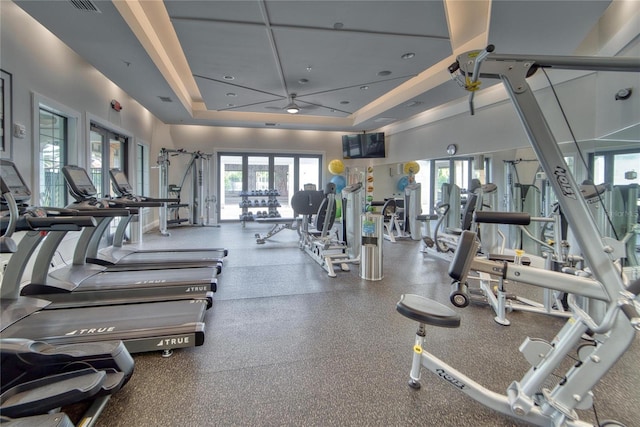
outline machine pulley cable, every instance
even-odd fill
[[[587,171],[589,170],[588,164],[580,147],[577,142],[575,135],[564,110],[554,86],[544,67],[540,67],[547,80],[557,103],[570,135],[580,157],[581,162]],[[601,194],[598,190],[594,181],[590,184],[592,185],[605,214],[608,223],[612,230],[616,240],[620,240],[617,231],[614,226],[611,216],[602,198]]]

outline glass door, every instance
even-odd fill
[[[127,175],[126,156],[127,138],[116,134],[108,130],[92,124],[90,132],[90,163],[89,172],[98,192],[98,197],[115,196],[109,176],[109,170],[112,168],[119,168]]]
[[[290,205],[290,200],[294,192],[294,157],[274,157],[274,182],[273,189],[276,190],[276,199],[279,205],[278,209],[281,216],[287,218],[293,218],[293,210]]]
[[[448,203],[448,200],[444,200],[445,195],[443,193],[443,184],[449,184],[451,180],[451,168],[449,160],[436,160],[432,162],[432,177],[431,181],[433,185],[432,190],[432,195],[431,200],[433,200],[434,206],[444,203]]]
[[[219,181],[220,185],[219,192],[219,217],[220,221],[231,220],[250,221],[275,217],[292,218],[294,213],[290,205],[291,196],[306,184],[312,184],[321,190],[321,173],[322,155],[274,154],[232,153],[218,153],[218,159]]]
[[[219,198],[220,216],[220,220],[238,220],[242,212],[240,205],[241,201],[241,194],[243,187],[243,157],[240,155],[221,155],[219,158],[219,168],[220,174],[219,181],[222,185]]]
[[[302,189],[304,185],[309,184],[315,185],[317,190],[323,190],[320,180],[320,157],[300,157],[299,162],[299,179],[298,188]]]

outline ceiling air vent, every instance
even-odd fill
[[[94,12],[101,13],[101,12],[93,2],[89,0],[69,0],[70,3],[77,9],[83,11]]]
[[[163,102],[171,103],[172,101],[173,100],[169,97],[165,96],[158,96],[159,99]]]

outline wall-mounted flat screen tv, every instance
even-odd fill
[[[381,132],[377,133],[367,133],[348,135],[342,135],[343,153],[343,157],[346,159],[369,158],[383,158],[386,156],[385,147],[385,137],[384,133]]]

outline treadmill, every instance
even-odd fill
[[[0,187],[3,197],[1,225],[3,230],[2,249],[15,250],[5,272],[0,290],[0,339],[19,338],[56,344],[68,344],[122,340],[129,353],[161,351],[168,357],[173,349],[200,346],[204,341],[204,318],[207,303],[203,300],[187,300],[51,310],[42,310],[51,303],[43,299],[20,296],[19,292],[21,275],[28,261],[21,258],[28,258],[33,235],[41,235],[57,230],[78,231],[80,227],[95,225],[95,219],[85,216],[48,216],[45,210],[29,210],[20,216],[16,199],[27,200],[31,194],[13,164],[6,160],[1,160]],[[18,245],[11,239],[14,231],[25,231],[25,235]]]
[[[90,421],[98,417],[112,394],[120,390],[128,381],[133,373],[134,365],[133,359],[121,341],[75,344],[55,346],[42,342],[16,338],[0,340],[0,357],[1,375],[0,416],[24,422],[27,426],[41,425],[36,423],[33,417],[53,411],[59,415],[69,406],[83,401],[91,404],[83,411],[78,425],[91,425]],[[77,407],[72,413],[80,415]],[[0,424],[5,425],[3,418]]]
[[[146,269],[155,268],[179,268],[201,266],[216,265],[218,269],[218,275],[221,271],[223,262],[221,257],[226,257],[228,253],[227,249],[223,248],[184,249],[146,250],[139,248],[123,248],[123,244],[126,228],[133,216],[120,220],[115,232],[112,246],[98,250],[101,238],[106,230],[96,229],[87,243],[86,250],[86,262],[106,267],[108,271],[123,269],[129,270],[142,268]],[[128,181],[125,174],[119,169],[111,169],[110,174],[114,190],[118,197],[109,199],[109,203],[117,207],[160,207],[165,203],[174,201],[177,199],[158,199],[133,195],[133,190]],[[86,170],[76,166],[65,166],[62,170],[70,191],[79,204],[96,197],[97,192]]]
[[[60,227],[50,229],[46,235],[42,233],[27,233],[4,273],[3,281],[15,282],[19,286],[25,269],[36,248],[41,246],[36,257],[30,282],[22,287],[21,295],[48,300],[47,309],[94,306],[148,302],[182,300],[205,300],[207,308],[211,307],[216,284],[214,268],[199,268],[176,270],[169,270],[105,272],[103,267],[83,264],[75,265],[65,266],[49,274],[49,267],[59,245],[68,231],[79,229],[83,224],[93,226],[109,220],[114,216],[127,216],[130,212],[125,209],[104,208],[97,210],[95,205],[80,212],[86,215],[92,215],[91,224],[82,223],[74,228]],[[30,198],[31,194],[15,165],[9,161],[2,159],[0,176],[4,182],[8,182],[16,191],[15,200],[22,202],[17,213],[23,219],[33,217],[44,217],[56,211],[65,215],[77,215],[80,211],[66,209],[29,207],[25,202]]]

